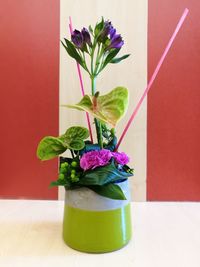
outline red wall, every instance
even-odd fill
[[[149,0],[149,7],[148,44],[148,60],[149,78],[152,73],[164,48],[166,45],[185,7],[189,8],[190,12],[170,51],[164,64],[148,96],[148,150],[147,183],[148,200],[192,200],[190,201],[200,200],[200,144],[199,140],[200,134],[200,49],[200,1],[192,0]]]
[[[59,76],[59,0],[2,0],[0,10],[0,33],[1,37],[0,48],[0,74],[1,96],[0,100],[1,132],[0,144],[1,150],[0,158],[1,168],[1,176],[0,197],[9,198],[57,199],[57,189],[48,189],[49,182],[57,177],[57,162],[55,161],[41,163],[36,157],[36,149],[38,141],[45,135],[57,135],[58,131],[58,98]]]

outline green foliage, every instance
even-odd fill
[[[118,63],[123,60],[129,57],[130,55],[131,54],[127,54],[123,56],[118,58],[114,58],[109,62],[111,63],[115,63],[113,64]]]
[[[76,60],[87,72],[88,70],[86,64],[84,60],[79,54],[76,49],[73,43],[68,40],[69,39],[64,38],[65,42],[65,44],[61,41],[62,44],[67,52],[69,56]]]
[[[73,126],[75,127],[70,127],[66,132],[64,135],[67,139],[79,139],[84,140],[88,138],[89,136],[89,132],[87,128],[78,126]]]
[[[99,35],[102,31],[104,27],[104,19],[102,16],[101,22],[97,23],[94,30],[95,38],[98,38]]]
[[[37,157],[42,160],[48,160],[53,158],[56,157],[61,154],[67,149],[61,140],[58,138],[50,136],[46,136],[48,137],[44,137],[40,142],[37,149]]]
[[[101,186],[90,186],[89,188],[94,191],[98,194],[105,197],[117,200],[126,200],[126,198],[121,188],[116,184],[111,183]]]
[[[85,95],[79,103],[74,105],[66,105],[67,107],[85,111],[91,114],[96,118],[104,122],[109,123],[114,127],[115,127],[117,123],[124,115],[127,109],[128,105],[128,91],[126,88],[122,87],[118,87],[114,89],[109,93],[105,95],[96,97],[92,97],[87,95]]]
[[[40,160],[48,160],[58,156],[70,148],[72,158],[61,158],[58,179],[50,184],[50,186],[63,186],[67,189],[72,190],[81,187],[87,187],[102,196],[114,199],[126,199],[121,189],[117,183],[124,180],[133,175],[133,170],[126,165],[122,166],[116,164],[113,160],[106,166],[96,168],[92,170],[84,171],[80,167],[80,157],[82,154],[92,150],[98,150],[105,148],[114,152],[117,142],[114,128],[109,130],[105,123],[108,123],[115,127],[118,122],[124,115],[127,109],[128,103],[128,90],[123,87],[118,87],[114,89],[106,95],[100,95],[96,88],[96,79],[99,73],[110,63],[118,63],[127,58],[128,54],[120,57],[116,57],[124,43],[121,36],[116,31],[110,21],[104,21],[103,16],[101,20],[93,29],[90,25],[87,33],[87,29],[79,31],[74,31],[72,41],[65,38],[61,42],[67,53],[71,57],[87,71],[90,76],[92,87],[92,96],[85,95],[78,104],[66,106],[77,109],[81,111],[85,111],[94,116],[98,144],[93,144],[88,141],[83,141],[89,137],[89,133],[87,129],[83,127],[71,127],[62,135],[57,137],[49,136],[43,138],[40,142],[37,149],[37,155]]]
[[[83,185],[97,185],[101,186],[106,184],[115,182],[121,179],[126,179],[131,176],[133,175],[122,170],[118,170],[113,160],[111,163],[107,165],[102,167],[98,167],[92,170],[89,170],[84,172],[82,177],[80,180],[80,184]]]
[[[89,31],[93,36],[93,29],[91,25],[89,25]]]
[[[65,161],[60,163],[59,174],[57,181],[55,181],[51,182],[50,187],[55,186],[65,186],[66,189],[72,189],[77,188],[77,182],[79,181],[81,174],[83,171],[80,167],[78,158],[73,159],[69,158],[65,158]]]
[[[60,138],[66,147],[73,150],[80,150],[84,148],[85,144],[83,140],[87,139],[89,136],[89,132],[87,128],[76,126],[78,127],[72,127],[68,129],[64,135],[60,136]]]
[[[44,160],[48,160],[56,157],[64,152],[68,149],[75,150],[79,150],[83,149],[85,145],[84,140],[88,138],[89,134],[89,132],[86,128],[78,126],[74,126],[69,128],[64,135],[62,135],[59,137],[48,136],[43,138],[40,142],[37,149],[37,155],[39,159]]]
[[[126,199],[121,189],[121,188],[116,184],[125,180],[132,175],[131,169],[126,165],[120,171],[116,165],[115,166],[114,160],[109,164],[105,166],[94,168],[96,169],[86,171],[84,172],[80,167],[80,163],[78,157],[74,159],[68,158],[61,158],[61,162],[59,172],[58,180],[51,183],[50,185],[51,187],[56,186],[64,186],[66,190],[71,190],[82,187],[87,187],[89,188],[98,194],[113,199],[118,199],[122,200]]]
[[[111,52],[110,51],[106,58],[102,67],[101,70],[105,68],[106,65],[112,61],[115,56],[119,53],[120,49],[112,49]]]
[[[111,151],[115,151],[115,150],[117,143],[117,138],[115,134],[115,128],[113,128],[109,129],[106,124],[102,123],[102,134],[106,141],[103,146],[104,148],[109,150]]]
[[[81,150],[79,152],[80,155],[82,155],[87,152],[94,150],[100,150],[101,149],[99,145],[97,144],[93,144],[89,141],[86,141],[85,143],[85,147]]]
[[[68,188],[70,188],[70,185],[66,180],[62,179],[58,179],[57,181],[53,181],[50,183],[50,187],[60,186],[64,186]]]
[[[82,62],[81,58],[72,42],[71,42],[67,39],[65,37],[64,41],[65,39],[65,44],[61,41],[62,44],[65,49],[70,57],[74,58],[80,65]]]

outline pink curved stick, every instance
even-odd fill
[[[142,103],[150,89],[157,75],[164,60],[173,42],[183,23],[189,11],[186,7],[177,25],[175,30],[170,39],[164,51],[150,80],[143,94],[134,110],[119,140],[116,147],[116,149],[117,151],[128,130],[138,111]]]
[[[80,83],[82,95],[84,96],[85,94],[84,88],[83,81],[80,68],[80,66],[76,61],[77,67],[77,69]],[[91,141],[93,144],[93,138],[91,126],[89,115],[86,111],[86,116],[89,132]],[[72,35],[73,29],[72,24],[72,20],[70,16],[69,18],[69,22],[70,20],[69,26],[70,32]]]

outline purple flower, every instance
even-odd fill
[[[103,149],[102,150],[96,151],[91,151],[84,154],[83,155],[80,160],[80,164],[81,168],[85,170],[85,171],[89,169],[93,169],[99,166],[104,166],[108,164],[110,159],[111,159],[112,155],[113,154],[109,151],[111,150]]]
[[[105,21],[103,29],[100,34],[98,40],[102,42],[104,42],[108,36],[110,33],[111,35],[111,31],[112,33],[114,29],[115,30],[113,27],[111,22],[109,21]]]
[[[77,48],[83,49],[84,45],[84,41],[83,36],[81,32],[77,30],[74,30],[71,36],[71,39],[73,43],[74,43]]]
[[[124,165],[128,163],[129,161],[129,157],[123,152],[112,152],[112,155],[116,162],[117,163],[121,165]]]
[[[114,34],[114,36],[112,32],[112,37],[110,45],[106,48],[109,49],[110,49],[114,48],[119,49],[123,46],[124,42],[122,39],[121,35],[119,34]]]
[[[110,36],[111,40],[115,35],[116,33],[116,29],[112,28],[110,31]]]
[[[84,42],[88,44],[90,46],[92,46],[90,35],[87,29],[85,28],[83,28],[81,32],[81,33],[83,37]]]

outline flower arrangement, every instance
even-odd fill
[[[129,158],[124,152],[118,152],[116,148],[117,140],[115,129],[116,125],[126,112],[128,105],[128,90],[123,87],[117,87],[105,95],[101,95],[101,92],[96,90],[96,80],[98,76],[105,68],[109,64],[115,64],[127,58],[130,55],[117,56],[124,44],[122,37],[117,32],[110,21],[105,21],[103,17],[93,28],[90,25],[88,29],[84,28],[80,31],[75,29],[71,34],[71,40],[65,39],[61,42],[67,53],[71,57],[88,73],[91,80],[91,95],[85,95],[77,104],[64,106],[76,109],[80,111],[84,111],[93,116],[96,130],[97,142],[93,143],[92,133],[85,127],[75,126],[69,128],[65,133],[58,137],[48,136],[43,138],[40,142],[37,149],[37,155],[40,160],[48,160],[60,155],[68,149],[71,153],[71,158],[60,157],[60,162],[59,175],[57,180],[52,182],[50,186],[64,186],[66,190],[72,190],[82,187],[86,187],[107,198],[125,200],[126,198],[122,190],[118,184],[133,175],[133,170],[128,166]],[[88,140],[90,135],[91,140]]]

